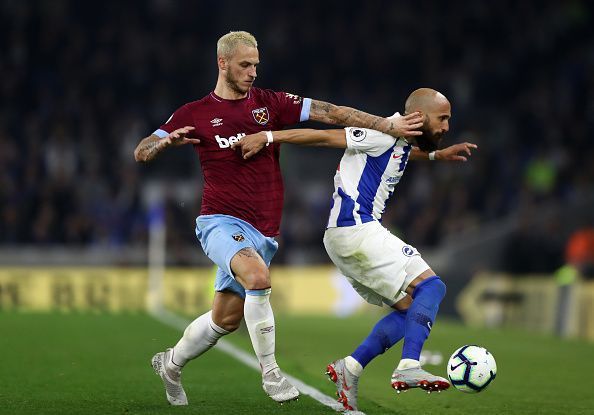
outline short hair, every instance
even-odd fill
[[[232,54],[235,49],[239,44],[243,44],[252,47],[257,48],[257,41],[253,35],[245,31],[231,31],[220,38],[217,43],[217,56],[228,57]]]

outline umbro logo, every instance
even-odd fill
[[[215,127],[219,126],[223,124],[223,120],[220,118],[215,118],[210,121],[213,127]]]

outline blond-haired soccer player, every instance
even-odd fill
[[[404,338],[402,358],[392,374],[391,384],[398,392],[417,387],[429,391],[440,391],[449,387],[447,380],[429,373],[421,368],[419,361],[421,351],[435,320],[439,305],[445,294],[445,284],[421,257],[416,249],[389,232],[380,222],[386,203],[402,176],[408,161],[412,159],[437,159],[466,161],[466,157],[476,145],[469,143],[457,144],[442,150],[437,149],[442,136],[448,132],[451,107],[445,96],[430,88],[421,88],[411,93],[405,104],[405,113],[420,111],[424,114],[423,134],[412,139],[404,137],[395,138],[374,130],[351,127],[341,130],[291,130],[259,133],[244,138],[232,147],[241,148],[243,156],[249,159],[268,143],[289,143],[346,148],[334,179],[335,190],[324,242],[328,255],[361,296],[370,303],[380,306],[385,303],[394,310],[378,322],[368,336],[351,355],[328,364],[327,373],[336,384],[340,401],[347,410],[357,410],[358,380],[365,366],[373,359]],[[420,149],[413,147],[414,140]]]
[[[246,135],[268,130],[275,130],[309,119],[331,124],[372,128],[394,136],[411,136],[422,134],[417,129],[423,124],[419,113],[389,119],[375,116],[353,109],[286,93],[252,87],[257,75],[259,56],[256,38],[247,32],[239,31],[222,35],[217,44],[218,79],[214,90],[202,98],[179,107],[166,122],[139,143],[134,153],[137,161],[149,162],[168,147],[191,144],[199,158],[204,180],[201,210],[196,220],[196,234],[206,255],[218,266],[212,310],[200,316],[190,324],[177,344],[153,357],[152,364],[156,372],[163,380],[168,401],[174,405],[187,405],[188,401],[181,383],[181,370],[191,360],[206,352],[223,336],[237,329],[244,318],[262,373],[262,384],[265,392],[274,400],[280,402],[296,399],[299,393],[280,371],[275,358],[275,321],[270,303],[271,285],[268,267],[278,247],[274,237],[279,233],[284,191],[279,163],[280,143],[273,143],[252,159],[246,160],[230,147]]]

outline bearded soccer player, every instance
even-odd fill
[[[413,147],[411,138],[395,138],[373,130],[349,127],[343,130],[291,130],[276,132],[269,131],[245,137],[232,147],[241,149],[246,160],[262,149],[267,141],[346,148],[334,179],[335,189],[328,225],[324,237],[324,245],[331,259],[360,295],[368,302],[380,306],[386,304],[394,310],[377,323],[368,336],[351,355],[328,364],[327,373],[336,384],[339,400],[347,410],[357,410],[358,380],[365,366],[373,359],[404,338],[402,358],[392,374],[391,385],[398,392],[412,388],[420,388],[430,392],[449,388],[447,380],[423,370],[420,365],[420,353],[434,323],[439,305],[445,294],[445,285],[414,247],[405,243],[381,225],[381,217],[387,202],[401,178],[409,160],[418,159],[466,161],[466,157],[476,145],[469,143],[457,144],[442,150],[437,150],[441,137],[448,132],[451,113],[450,102],[440,93],[426,87],[412,92],[405,104],[405,113],[420,111],[424,114],[423,135],[414,138],[420,148]]]
[[[167,400],[173,405],[187,405],[188,401],[181,383],[181,370],[191,360],[206,352],[222,337],[236,330],[244,317],[252,344],[262,370],[262,386],[267,395],[278,402],[296,399],[299,393],[280,371],[275,358],[275,321],[270,303],[271,285],[268,268],[278,246],[274,238],[279,232],[284,191],[279,163],[280,145],[274,142],[252,159],[246,160],[230,147],[244,136],[266,130],[275,130],[309,119],[326,123],[373,128],[394,136],[412,136],[421,134],[417,129],[423,124],[419,113],[388,119],[375,116],[353,109],[297,96],[292,94],[256,88],[252,86],[256,78],[259,59],[256,39],[248,32],[230,32],[219,39],[217,46],[218,79],[215,89],[200,100],[183,105],[151,135],[140,142],[135,150],[136,161],[148,162],[169,147],[192,144],[200,160],[204,181],[201,210],[196,222],[196,234],[206,255],[218,266],[212,310],[200,316],[187,327],[177,344],[153,357],[151,365],[164,382]]]

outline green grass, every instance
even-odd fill
[[[190,400],[189,407],[170,407],[166,403],[160,381],[152,372],[148,362],[154,353],[176,342],[180,333],[144,315],[40,314],[0,313],[0,414],[314,414],[330,414],[335,413],[307,396],[282,407],[269,400],[262,392],[258,373],[214,350],[190,364],[184,372],[184,384]],[[591,375],[594,371],[594,345],[584,342],[570,341],[518,331],[472,330],[455,323],[438,321],[425,349],[443,352],[445,359],[455,349],[466,342],[484,345],[494,354],[498,364],[498,377],[484,393],[469,395],[452,390],[428,396],[417,389],[397,396],[389,386],[389,377],[399,358],[400,345],[374,360],[366,369],[360,382],[360,408],[368,414],[594,414],[593,384]],[[325,317],[299,317],[279,315],[277,319],[277,355],[283,369],[329,395],[334,393],[333,385],[322,374],[327,363],[352,351],[374,323],[376,316],[362,316],[340,319]],[[242,332],[226,337],[239,346],[251,349],[248,336]],[[426,366],[429,370],[444,375],[445,362],[438,367]]]

